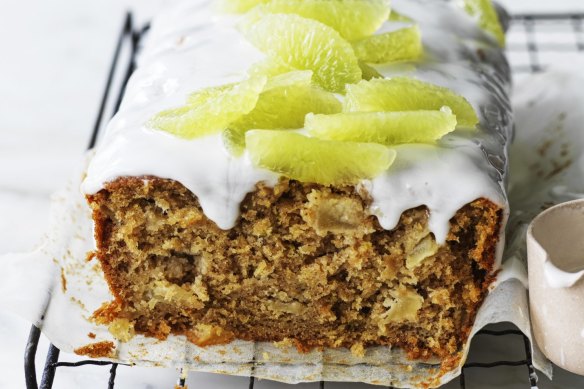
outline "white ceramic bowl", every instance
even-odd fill
[[[539,347],[549,359],[557,365],[574,373],[584,375],[584,199],[563,203],[550,208],[540,214],[532,221],[527,233],[528,267],[529,281],[530,311],[535,339]]]

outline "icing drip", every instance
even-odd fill
[[[247,158],[234,158],[224,149],[222,139],[216,136],[200,138],[188,141],[156,131],[139,128],[133,128],[119,134],[108,142],[108,147],[97,153],[92,162],[83,189],[88,193],[95,193],[102,188],[103,183],[124,176],[135,176],[148,175],[176,180],[182,183],[197,196],[204,213],[222,229],[229,229],[235,225],[239,212],[239,207],[246,194],[253,191],[257,182],[263,181],[274,186],[279,176],[271,172],[253,167]]]
[[[401,214],[404,210],[426,205],[430,212],[429,226],[439,244],[444,244],[450,227],[449,220],[469,199],[486,198],[492,199],[498,203],[504,202],[503,190],[492,185],[492,180],[482,171],[481,164],[484,157],[477,149],[471,145],[454,149],[443,148],[429,145],[405,145],[397,147],[398,156],[392,168],[365,185],[374,200],[371,209],[372,214],[377,215],[382,227],[389,230],[397,226]],[[456,169],[457,179],[465,184],[452,187],[452,167],[461,165],[465,167]]]
[[[228,229],[234,226],[239,215],[239,203],[261,181],[274,186],[278,175],[253,166],[246,155],[236,159],[224,149],[220,134],[188,141],[146,127],[145,122],[160,110],[182,105],[189,94],[199,89],[244,80],[248,67],[265,57],[236,30],[237,17],[216,14],[207,0],[188,0],[170,9],[155,20],[139,59],[139,66],[130,79],[120,111],[110,123],[89,167],[83,190],[87,194],[97,193],[108,182],[124,176],[155,176],[177,180],[197,196],[205,214],[221,228]],[[372,180],[362,182],[373,198],[371,213],[376,215],[384,228],[391,229],[396,225],[402,212],[415,206],[426,205],[431,210],[430,227],[438,242],[444,242],[449,228],[449,221],[458,209],[478,198],[484,197],[506,208],[503,183],[506,172],[506,146],[511,135],[511,117],[507,95],[509,71],[502,53],[488,36],[481,32],[470,17],[450,3],[420,0],[394,0],[395,10],[419,22],[427,57],[423,63],[375,66],[385,76],[406,75],[447,87],[466,97],[480,114],[482,127],[478,131],[458,130],[446,137],[437,145],[405,145],[397,147],[398,156],[395,164],[388,171]],[[404,26],[404,22],[387,22],[378,32],[388,31]]]

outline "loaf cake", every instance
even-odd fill
[[[504,186],[512,118],[508,98],[509,70],[501,48],[505,36],[489,1],[465,1],[466,9],[453,2],[410,0],[378,1],[353,0],[189,1],[169,9],[154,20],[117,115],[112,119],[93,156],[82,188],[93,211],[97,257],[114,298],[92,316],[123,342],[138,333],[162,339],[181,334],[200,347],[228,343],[235,339],[293,344],[301,353],[316,348],[346,348],[360,356],[372,345],[402,349],[412,359],[438,358],[446,366],[456,360],[468,336],[475,316],[498,273],[507,208]]]

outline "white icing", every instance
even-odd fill
[[[562,270],[555,266],[548,258],[545,261],[543,265],[543,271],[546,281],[551,288],[570,288],[580,280],[584,275],[584,270],[575,273]]]
[[[471,199],[485,197],[500,203],[505,202],[502,190],[493,186],[490,177],[484,173],[481,167],[484,157],[476,147],[463,147],[452,149],[428,145],[403,145],[395,148],[398,154],[396,161],[390,170],[372,180],[369,190],[373,200],[371,212],[377,216],[382,227],[389,230],[398,224],[401,213],[405,210],[423,205],[427,206],[430,212],[429,227],[434,234],[437,242],[442,245],[445,241],[450,227],[448,220]],[[455,166],[457,180],[465,184],[452,187],[452,171]]]
[[[124,131],[110,140],[107,147],[96,154],[89,168],[83,189],[88,193],[94,193],[100,190],[104,182],[110,181],[122,176],[133,176],[150,175],[163,178],[171,178],[182,183],[197,196],[204,213],[222,229],[228,229],[235,225],[239,212],[239,207],[246,194],[253,190],[257,182],[264,181],[272,186],[276,183],[278,176],[271,172],[253,167],[248,159],[231,157],[225,148],[220,137],[212,136],[186,141],[168,134],[142,128],[132,128]]]
[[[190,1],[181,3],[156,19],[140,56],[137,70],[130,79],[120,111],[110,123],[91,163],[83,187],[85,193],[92,194],[102,189],[107,182],[123,176],[155,176],[177,180],[197,196],[206,215],[222,229],[234,227],[239,213],[239,204],[260,180],[272,186],[278,178],[275,174],[253,167],[247,157],[233,158],[223,149],[220,134],[193,140],[186,140],[146,128],[144,123],[160,110],[182,105],[189,94],[201,88],[244,80],[248,67],[264,57],[236,29],[237,17],[218,15],[208,1]],[[415,19],[420,23],[428,58],[423,64],[377,67],[384,75],[405,74],[452,88],[466,97],[481,114],[482,126],[478,131],[456,131],[435,146],[421,145],[405,145],[397,147],[398,158],[390,170],[363,185],[370,190],[373,200],[372,213],[376,215],[384,228],[393,229],[404,210],[424,204],[430,209],[430,228],[439,242],[444,242],[449,228],[449,221],[458,209],[477,198],[484,197],[506,208],[506,200],[502,186],[506,168],[506,145],[510,135],[510,123],[506,93],[507,81],[494,70],[502,60],[500,50],[493,47],[468,16],[448,3],[419,0],[394,0],[394,6],[398,11]],[[484,45],[488,64],[478,64],[474,50]],[[396,28],[389,21],[379,32]],[[481,39],[482,43],[468,43],[470,38]]]

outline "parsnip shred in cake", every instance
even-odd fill
[[[475,316],[497,271],[507,210],[504,186],[507,146],[512,124],[508,99],[509,71],[500,48],[478,27],[476,21],[452,3],[417,0],[394,0],[391,5],[402,17],[384,22],[374,37],[415,23],[421,34],[424,58],[414,63],[359,63],[351,45],[329,26],[302,16],[264,12],[245,19],[247,33],[264,54],[240,33],[242,16],[218,14],[207,0],[184,2],[155,19],[137,69],[129,82],[120,111],[111,122],[90,165],[83,188],[94,215],[97,253],[115,300],[96,311],[93,319],[105,325],[122,342],[138,333],[163,339],[172,334],[182,334],[201,347],[238,340],[291,342],[304,352],[315,347],[346,347],[361,356],[370,345],[403,348],[411,358],[439,358],[450,367],[466,341]],[[277,78],[296,80],[322,106],[309,111],[319,115],[321,125],[343,126],[340,101],[352,104],[350,111],[381,111],[384,122],[401,117],[383,95],[362,94],[375,109],[361,109],[357,92],[369,85],[386,85],[376,77],[400,79],[428,96],[408,100],[407,111],[427,111],[444,118],[444,129],[429,138],[401,137],[431,143],[395,145],[393,136],[367,133],[366,144],[383,157],[375,167],[364,169],[368,157],[355,158],[350,143],[309,138],[323,136],[303,128],[280,128],[279,123],[300,124],[297,117],[281,121],[276,115],[252,121],[270,128],[251,128],[249,117],[270,88],[278,85]],[[288,37],[294,45],[279,45],[276,51],[264,47],[265,29],[276,20],[291,20],[305,26],[314,43],[303,52],[296,41],[303,33],[299,27]],[[306,147],[296,167],[288,151],[293,150],[295,139],[307,140],[308,144],[337,144],[353,165],[312,163],[328,153]],[[261,144],[252,150],[242,140],[247,136],[261,138],[280,132],[279,152],[270,152],[270,164],[253,157],[268,150]],[[327,58],[314,58],[311,47],[329,47],[318,42],[319,35],[336,37]],[[236,93],[222,98],[224,91],[252,83],[253,104]],[[213,124],[201,130],[189,117]],[[220,105],[235,99],[245,110]],[[319,132],[335,140],[334,129],[326,128]],[[286,25],[280,25],[272,40],[286,33]],[[267,100],[261,111],[263,115],[273,115]],[[252,24],[262,19],[270,21],[254,31]],[[331,91],[338,92],[339,105],[331,103]],[[310,174],[293,175],[299,166]],[[304,85],[308,74],[313,85]],[[300,105],[294,115],[307,109]],[[286,58],[287,47],[295,52]],[[327,167],[326,175],[317,169]]]

